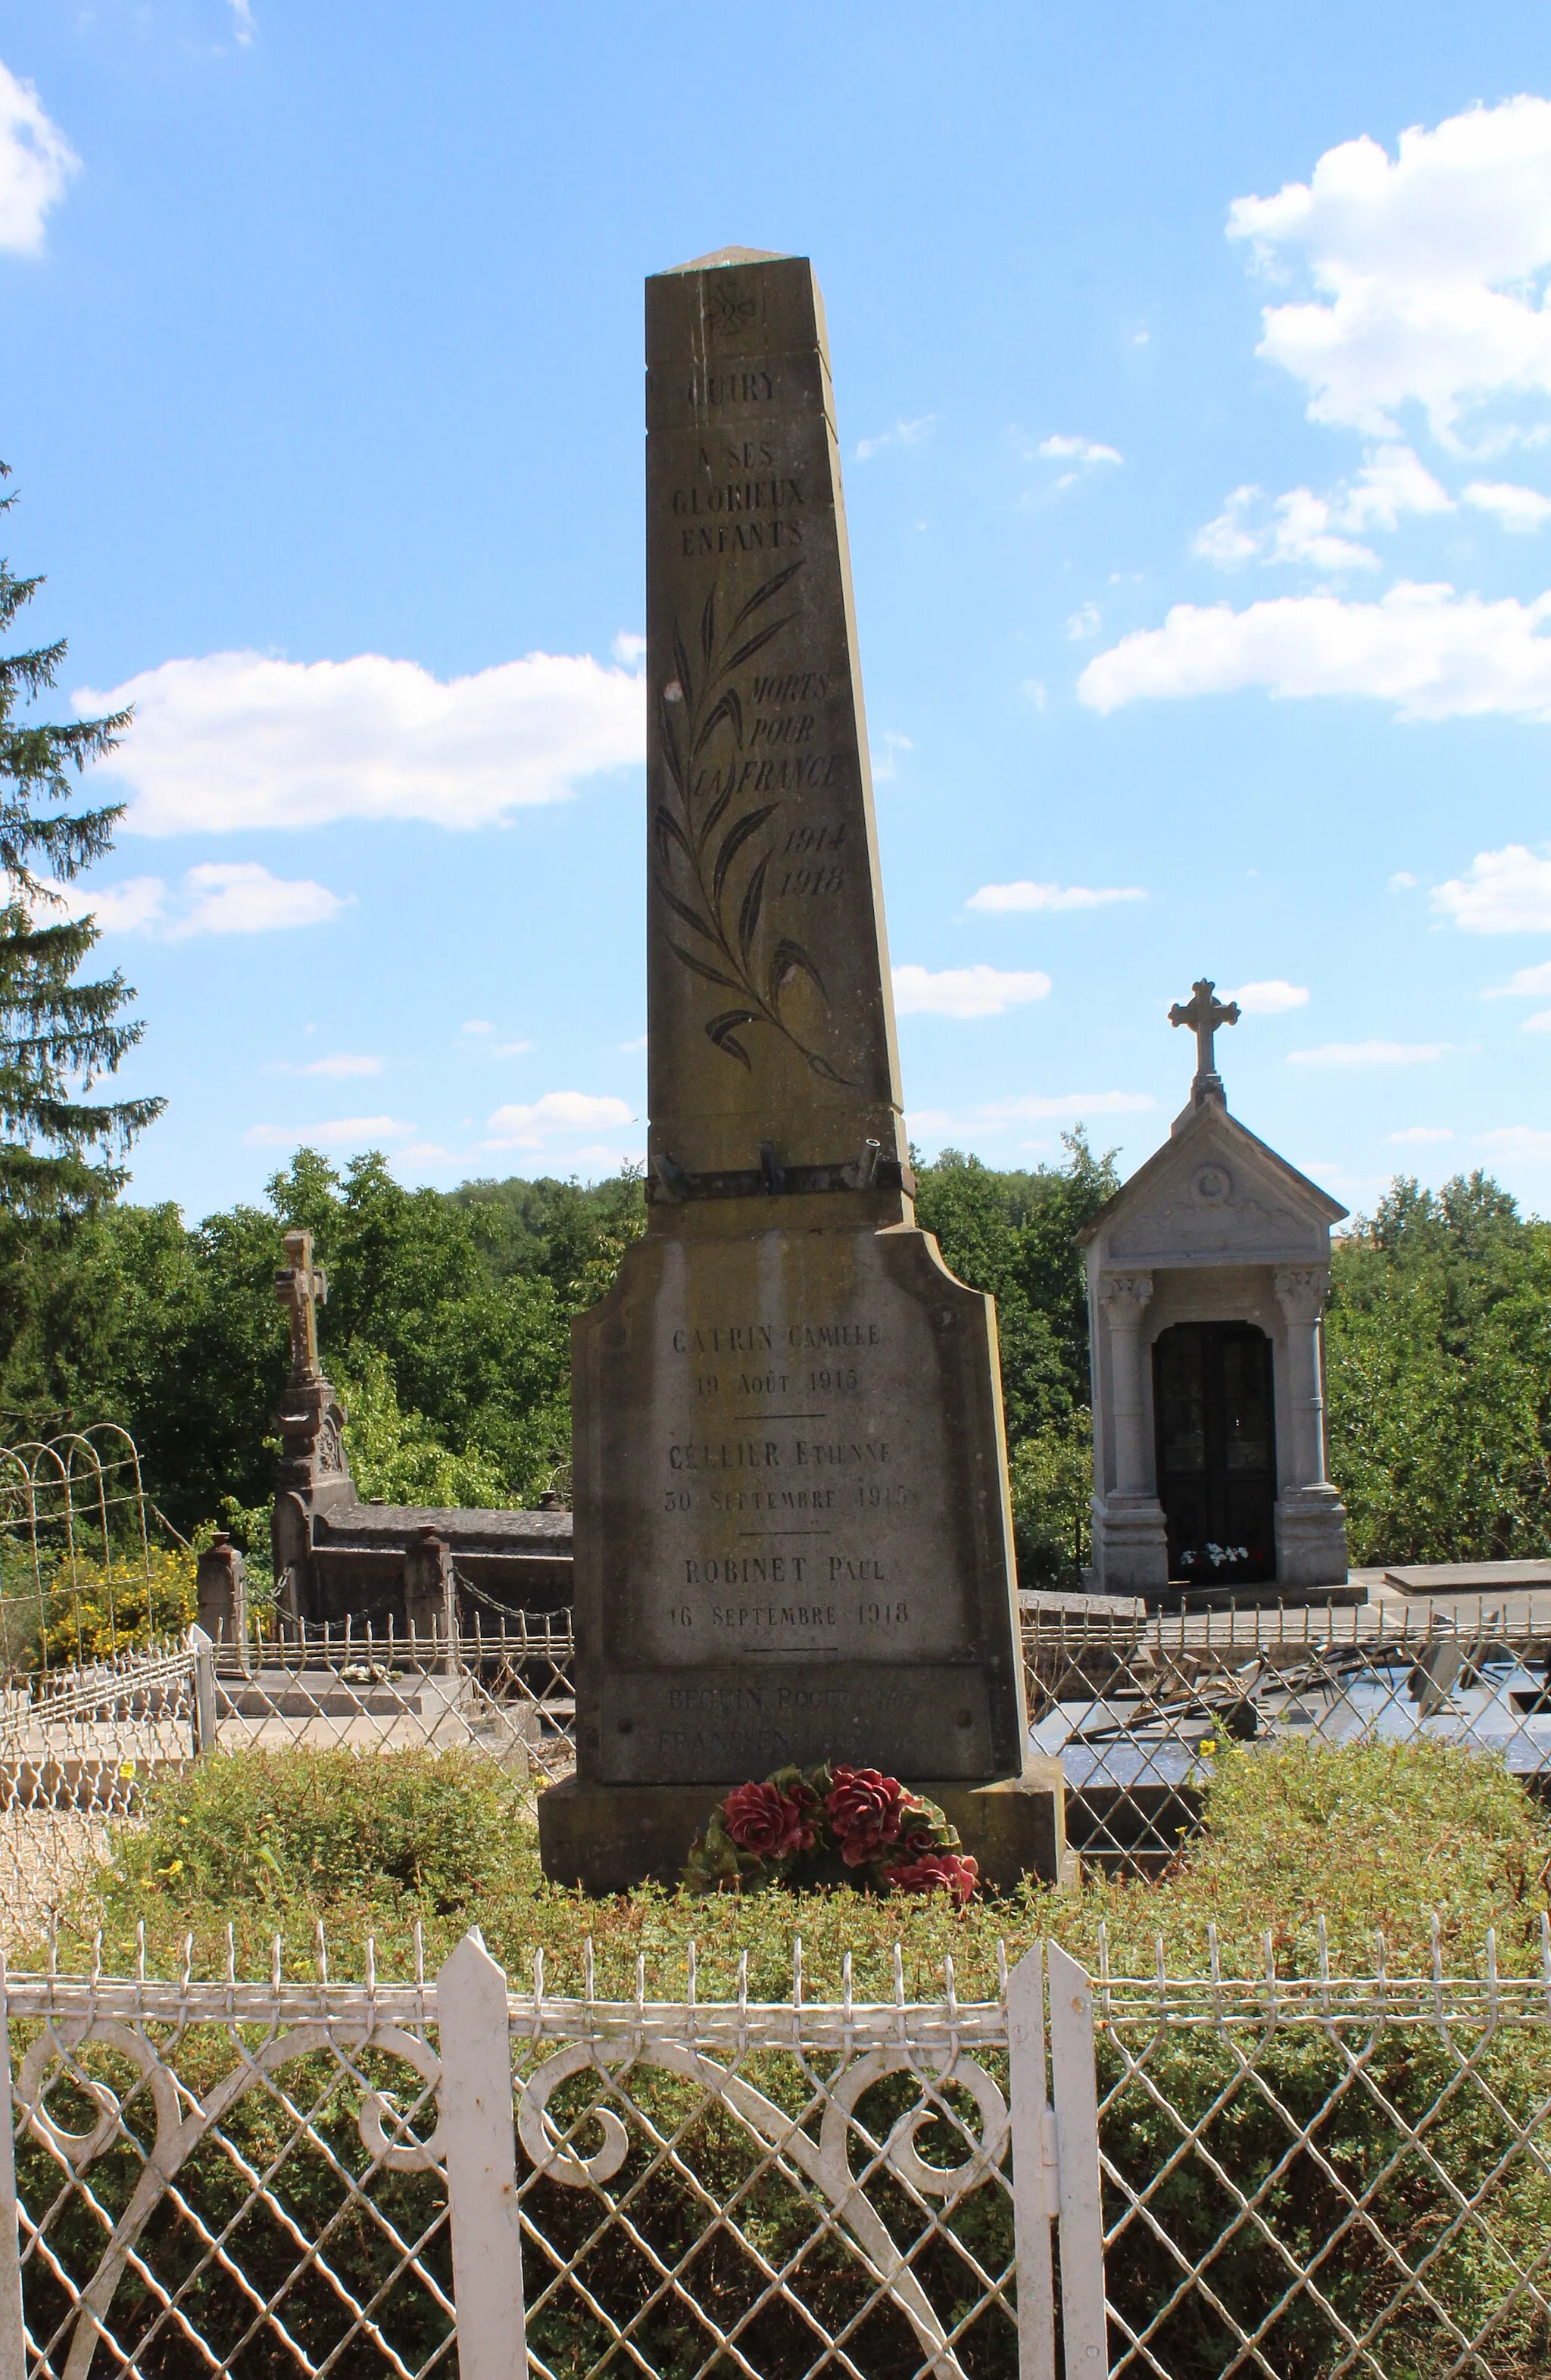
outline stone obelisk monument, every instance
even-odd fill
[[[721,1791],[793,1762],[871,1765],[930,1791],[994,1878],[1057,1871],[1063,1843],[1060,1764],[1028,1757],[993,1305],[952,1278],[913,1213],[823,305],[808,261],[730,249],[647,283],[649,1099],[648,1226],[606,1299],[573,1325],[577,1775],[539,1798],[546,1873],[597,1891],[677,1871]]]

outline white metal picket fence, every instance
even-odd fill
[[[0,2356],[18,2375],[182,2371],[429,2374],[455,2352],[462,2380],[527,2380],[527,2374],[814,2373],[1054,2375],[1059,2333],[1069,2375],[1106,2369],[1090,1993],[1080,1969],[1052,1949],[1048,2034],[1043,1952],[1029,1953],[993,2004],[937,2003],[813,2004],[797,1989],[787,2004],[623,2001],[518,1995],[473,1935],[424,1986],[12,1980],[6,1993],[16,2139],[0,2180]]]
[[[806,1998],[799,1951],[787,2000],[704,1999],[659,2000],[575,1996],[515,1989],[471,1935],[434,1979],[406,1985],[312,1980],[266,1983],[11,1977],[4,1999],[15,2131],[0,2129],[0,2371],[19,2380],[209,2373],[528,2380],[624,2379],[1074,2380],[1360,2374],[1527,2380],[1551,2368],[1551,1946],[1533,1978],[1460,1977],[1364,1977],[1085,1976],[1056,1946],[1031,1950],[989,2003],[959,2000],[950,1963],[939,1999],[881,2002]]]

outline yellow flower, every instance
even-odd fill
[[[120,1779],[129,1779],[134,1777],[136,1773],[135,1764],[127,1761],[120,1764],[117,1772]]]
[[[1216,1739],[1206,1738],[1201,1741],[1199,1750],[1202,1755],[1206,1755],[1214,1754],[1217,1749]]]

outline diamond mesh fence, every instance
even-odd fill
[[[1292,1608],[1134,1621],[1040,1614],[1024,1620],[1024,1657],[1033,1742],[1061,1759],[1066,1782],[1068,1840],[1088,1868],[1109,1874],[1160,1875],[1197,1828],[1215,1755],[1227,1741],[1271,1749],[1290,1742],[1433,1741],[1496,1755],[1537,1794],[1551,1772],[1551,1600],[1544,1616],[1490,1609],[1484,1599],[1469,1614],[1370,1605],[1330,1610]]]
[[[1039,2286],[1036,2230],[1056,2211],[1042,2148],[1020,2131],[1012,2003],[602,2000],[546,1994],[539,1973],[505,2001],[527,2344],[503,2360],[482,2339],[478,2368],[577,2380],[590,2374],[648,2380],[1045,2380],[1077,2334],[1058,2319],[1043,2344],[1019,2298]],[[1096,2068],[1109,2373],[1529,2380],[1551,2368],[1551,1941],[1540,1974],[1498,1980],[1488,1943],[1482,1975],[1119,1978],[1100,1970],[1082,2055]],[[467,2214],[446,2178],[456,2117],[442,2091],[439,1983],[13,1978],[7,1987],[23,2334],[14,2367],[30,2374],[397,2374],[456,2370],[455,2235]],[[1070,2098],[1060,2130],[1060,2207],[1079,2143]],[[11,2248],[0,2174],[0,2347]],[[1063,2356],[1068,2380],[1100,2368],[1104,2352]]]

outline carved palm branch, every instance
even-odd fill
[[[661,747],[673,794],[656,806],[651,834],[658,863],[657,890],[670,912],[694,941],[667,932],[668,945],[685,970],[735,997],[704,1026],[710,1040],[726,1055],[753,1071],[743,1031],[756,1022],[770,1026],[795,1048],[812,1070],[832,1083],[843,1081],[825,1056],[806,1044],[782,1014],[782,997],[796,977],[806,977],[828,1006],[828,992],[814,959],[797,941],[783,936],[762,965],[757,953],[772,846],[752,854],[748,849],[781,806],[780,796],[738,811],[732,808],[745,740],[744,708],[731,676],[797,618],[796,609],[760,618],[805,565],[798,561],[777,573],[746,600],[722,629],[712,583],[700,615],[695,660],[676,619],[673,637],[678,701],[665,688],[658,703]],[[727,755],[724,771],[707,757],[714,748]]]

